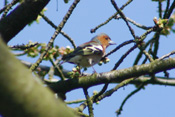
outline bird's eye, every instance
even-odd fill
[[[107,37],[104,39],[108,40],[110,38]]]

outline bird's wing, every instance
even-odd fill
[[[91,55],[95,54],[95,55],[99,54],[103,54],[103,47],[100,45],[95,44],[97,45],[94,44],[88,44],[84,43],[86,44],[81,45],[78,47],[72,52],[64,56],[63,57],[62,59],[66,61],[70,61],[68,60],[76,56],[77,55],[83,55],[88,56],[86,55]]]
[[[88,45],[90,46],[85,46],[87,47],[83,48],[83,53],[84,51],[83,55],[89,55],[98,54],[102,54],[103,53],[103,49],[101,45]]]

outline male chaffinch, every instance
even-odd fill
[[[110,45],[112,45],[117,44],[113,42],[107,34],[103,33],[100,34],[92,38],[92,40],[83,44],[79,46],[72,52],[64,56],[63,56],[62,60],[65,62],[67,62],[79,65],[80,66],[86,68],[84,67],[89,67],[94,65],[100,62],[100,61],[105,54],[105,52],[106,48]]]

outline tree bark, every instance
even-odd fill
[[[44,85],[33,77],[31,72],[18,60],[10,53],[5,45],[2,40],[1,38],[0,40],[0,114],[1,114],[6,117],[59,117],[73,117],[76,115],[66,107],[66,105],[58,98],[57,100],[51,90],[43,86]]]
[[[0,34],[3,38],[6,43],[7,43],[16,35],[28,24],[37,18],[38,15],[41,11],[48,3],[51,0],[23,0],[25,1],[20,4],[4,18],[3,17],[0,21]]]
[[[168,58],[170,59],[162,60],[156,60],[150,63],[141,65],[137,65],[129,68],[119,70],[109,71],[111,72],[98,73],[100,74],[96,73],[91,75],[85,76],[83,76],[79,78],[74,78],[64,81],[59,81],[55,83],[51,83],[47,85],[55,92],[61,92],[65,93],[78,88],[89,87],[101,84],[104,84],[108,82],[115,82],[119,83],[124,80],[134,77],[138,77],[144,75],[150,75],[155,74],[159,72],[164,72],[162,71],[173,69],[175,66],[175,58]],[[145,78],[145,82],[146,81],[150,80],[149,84],[161,84],[175,86],[175,80],[171,79],[167,79],[157,78],[156,80],[152,80],[147,78]],[[135,83],[139,83],[137,82],[143,83],[144,81],[143,76],[142,79],[138,80],[136,79]],[[135,81],[131,82],[134,83],[134,82]]]

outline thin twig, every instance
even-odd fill
[[[136,38],[134,31],[129,24],[124,14],[120,8],[119,10],[119,8],[114,0],[111,0],[111,4],[112,3],[114,7],[120,15],[125,22],[129,29],[134,39]]]
[[[162,60],[174,54],[175,54],[175,50],[165,55],[158,59],[161,60]]]
[[[105,98],[106,97],[110,96],[111,95],[120,88],[126,85],[135,79],[136,78],[129,78],[131,79],[127,79],[123,81],[115,87],[109,90],[96,98],[96,100],[94,100],[94,99],[95,96],[93,96],[89,99],[93,100],[93,103],[97,102]],[[77,108],[74,109],[81,112],[87,107],[87,106],[87,101],[83,103]]]
[[[134,42],[134,40],[129,40],[127,41],[126,41],[119,45],[114,49],[105,55],[102,59],[103,59],[110,55],[118,50],[122,47],[126,45]]]
[[[158,33],[157,31],[153,37],[154,41],[154,48],[153,52],[155,56],[157,55],[159,46],[160,32],[159,30]]]
[[[0,9],[0,15],[4,10],[4,13],[1,18],[1,19],[4,18],[13,5],[14,5],[20,1],[18,0],[14,0],[9,4],[4,7],[5,8]]]
[[[90,117],[88,115],[80,112],[76,112],[78,113],[79,116],[80,114],[80,117]]]
[[[152,28],[150,25],[149,27],[138,23],[135,21],[127,17],[126,16],[126,20],[139,28],[141,28],[145,30],[148,30]],[[120,19],[122,17],[120,16],[116,16],[116,19]]]
[[[142,62],[142,64],[145,64],[148,59],[146,56],[145,58]]]
[[[87,88],[83,88],[83,89],[87,102],[88,109],[89,113],[89,117],[94,117],[93,110],[93,103],[91,99],[88,94]]]
[[[138,47],[140,49],[140,53],[138,54],[134,63],[134,65],[136,65],[140,59],[143,53],[144,53],[147,58],[151,61],[155,60],[153,59],[152,58],[149,53],[145,50],[146,48],[150,43],[151,41],[152,43],[153,39],[149,41],[148,41],[146,45],[143,47],[142,48]],[[139,37],[137,37],[139,38],[135,40],[137,44],[140,44],[138,43],[143,42],[147,35],[151,33],[153,31],[157,30],[157,27],[155,26],[153,27],[152,28],[148,30],[143,34]]]
[[[151,42],[150,45],[148,52],[149,53],[153,56],[152,52],[153,53],[152,51],[153,43],[154,42]],[[142,63],[143,64],[145,64],[148,59],[148,57],[145,57],[145,58]],[[145,46],[144,49],[142,50],[145,50]],[[142,51],[142,53],[143,53],[143,52]]]
[[[105,98],[106,97],[110,96],[120,88],[126,85],[132,81],[136,79],[134,78],[129,78],[131,79],[127,79],[118,84],[117,86],[107,91],[96,99],[98,101],[99,101]]]
[[[109,22],[118,15],[118,12],[117,12],[110,17],[104,22],[92,29],[91,30],[90,32],[92,33],[96,33],[94,32],[101,27]],[[134,0],[128,0],[120,9],[122,10],[129,4]]]
[[[175,7],[175,0],[174,0],[172,4],[167,12],[166,16],[165,14],[165,19],[169,19],[169,18],[171,15]]]
[[[148,30],[143,34],[139,37],[141,39],[138,41],[143,41],[146,37],[147,35],[151,33],[151,32],[156,30],[158,28],[155,26],[153,27]]]
[[[135,60],[133,65],[137,65],[139,61],[143,54],[143,51],[141,49]],[[150,43],[153,43],[154,39],[149,40],[147,43],[146,43],[144,47],[142,47],[144,51],[147,47],[148,47]]]
[[[80,111],[76,110],[77,109],[71,108],[69,106],[69,109],[76,113],[78,116],[79,117],[89,117],[89,115],[85,114]]]
[[[153,62],[154,60],[149,53],[145,50],[143,50],[143,52],[147,58],[148,58],[150,62]]]
[[[40,44],[37,42],[36,43],[28,44],[24,45],[26,44],[18,45],[10,46],[8,47],[14,50],[24,50],[28,49],[32,47],[34,47]]]
[[[154,60],[160,58],[158,56],[153,53],[153,51],[148,52],[151,54]]]
[[[65,77],[58,65],[57,66],[51,58],[50,61],[54,67],[55,67],[57,71],[60,75],[61,80],[65,80]]]
[[[109,84],[110,83],[106,83],[100,92],[94,96],[93,101],[94,102],[96,102],[96,99],[106,91]]]
[[[164,14],[163,19],[165,19],[167,15],[170,4],[170,0],[167,0],[166,10],[165,10]]]
[[[79,112],[83,112],[83,110],[87,107],[87,103],[86,100],[83,104],[82,102],[79,107],[74,108],[75,110]]]
[[[161,0],[159,0],[158,3],[159,13],[159,17],[162,18],[162,4]]]
[[[44,72],[48,73],[50,69],[50,66],[40,65],[38,66],[38,69],[40,69],[41,71],[44,71]],[[62,71],[64,75],[66,78],[71,78],[70,75],[67,73],[72,71],[66,70],[66,69],[62,69]],[[26,67],[30,68],[31,67],[32,63],[29,62],[26,62],[26,61],[21,61]],[[56,75],[56,76],[60,76],[60,73],[57,72],[57,70],[55,70],[55,72],[54,75]],[[50,84],[50,81],[47,80],[46,82],[46,84]],[[88,76],[88,75],[91,75],[87,73],[84,73],[84,75]],[[55,68],[55,69],[57,69]]]
[[[67,35],[64,31],[61,31],[61,34],[66,38],[69,40],[75,50],[76,46],[74,41],[69,35],[68,37],[68,33]]]
[[[81,99],[77,100],[64,102],[67,104],[74,104],[81,103],[86,101],[86,99]]]
[[[49,42],[46,47],[46,48],[40,56],[39,58],[30,68],[31,71],[34,71],[42,61],[43,57],[45,56],[48,51],[52,46],[55,39],[62,29],[66,23],[72,13],[76,6],[79,2],[81,0],[75,0],[71,6],[70,7],[68,11],[64,17],[62,21],[58,26],[54,33],[54,34],[51,38]]]
[[[55,29],[58,27],[49,19],[49,18],[44,15],[45,14],[40,13],[39,15],[43,17],[43,19]],[[75,50],[76,46],[74,40],[63,31],[61,30],[60,32],[64,37],[68,39],[74,48]]]
[[[15,56],[22,56],[28,53],[24,52],[26,51],[19,53],[14,53]]]
[[[102,95],[106,90],[108,86],[108,84],[107,82],[99,93],[91,97],[90,99],[93,100],[93,103],[97,102],[98,97]],[[85,109],[87,105],[87,102],[86,99],[85,102],[81,104],[78,108],[75,108],[76,110],[81,112]],[[68,102],[71,103],[78,103],[82,101],[84,101],[83,99],[81,100],[74,101],[72,102]]]
[[[144,84],[141,85],[135,90],[128,95],[123,101],[119,109],[116,111],[117,115],[117,116],[121,114],[121,112],[123,109],[124,104],[125,104],[128,99],[139,91],[143,88]]]
[[[154,60],[151,56],[146,50],[141,47],[138,46],[138,47],[146,57],[147,58],[148,58],[150,62],[153,62]]]
[[[126,57],[126,56],[130,55],[128,54],[130,53],[135,49],[137,48],[137,45],[135,45],[129,49],[119,60],[115,65],[113,69],[111,70],[116,70],[118,67]]]

